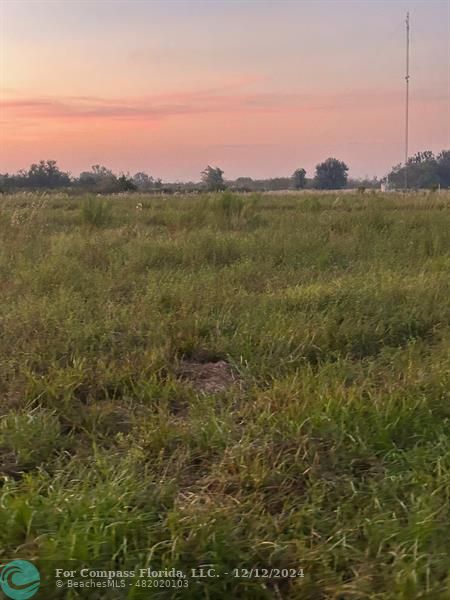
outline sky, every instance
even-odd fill
[[[199,180],[201,170],[208,164],[221,166],[226,178],[287,176],[301,166],[312,177],[315,165],[331,155],[348,163],[351,176],[382,175],[404,158],[405,60],[405,14],[411,13],[410,151],[450,149],[450,0],[348,0],[308,1],[296,0],[0,0],[0,172],[13,172],[41,159],[57,159],[59,166],[75,175],[99,163],[119,172],[145,171],[164,180]]]

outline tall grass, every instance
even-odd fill
[[[44,200],[28,195],[5,196],[0,207],[0,347],[2,407],[0,429],[0,544],[2,561],[18,557],[36,561],[45,577],[58,561],[114,569],[192,567],[211,562],[222,575],[237,567],[304,568],[304,577],[259,579],[227,576],[192,581],[187,589],[63,590],[45,587],[48,598],[177,598],[432,599],[449,597],[450,516],[449,302],[450,196],[346,194],[250,196],[220,195],[166,198],[148,196],[90,199],[80,205],[72,198],[50,195]],[[202,394],[178,376],[180,361],[194,358],[227,360],[240,384],[217,394]]]
[[[100,199],[90,197],[82,202],[81,212],[82,220],[84,223],[93,227],[101,227],[107,225],[111,219],[111,204],[108,203]]]

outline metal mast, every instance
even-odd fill
[[[409,120],[409,77],[410,79],[409,70],[409,39],[410,29],[409,16],[409,12],[407,12],[406,19],[406,78],[405,76],[406,84],[406,99],[405,122],[405,189],[409,188],[408,187],[408,154]]]

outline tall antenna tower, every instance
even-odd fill
[[[409,70],[409,55],[410,29],[409,12],[407,12],[406,19],[406,78],[405,76],[406,83],[406,99],[405,122],[405,190],[408,189],[408,159],[409,125],[409,77],[410,79]]]

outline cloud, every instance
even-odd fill
[[[68,120],[106,119],[158,119],[162,117],[191,112],[192,108],[185,105],[173,103],[172,104],[148,103],[131,99],[121,99],[113,100],[93,98],[69,98],[59,99],[46,99],[32,98],[12,100],[1,102],[0,106],[10,118],[17,119],[26,118]]]
[[[243,143],[221,144],[210,144],[206,147],[210,148],[228,150],[251,150],[256,148],[259,149],[269,148],[270,149],[276,148],[282,145],[278,143],[265,143],[259,142],[257,143]]]
[[[381,106],[387,103],[401,101],[402,95],[398,92],[375,93],[366,91],[350,94],[346,93],[334,95],[275,92],[239,92],[239,83],[214,89],[136,97],[106,98],[91,96],[43,97],[19,97],[0,100],[0,108],[3,114],[9,121],[34,120],[80,121],[105,120],[157,121],[182,115],[196,115],[216,113],[268,113],[294,111],[312,112],[357,109],[365,110],[374,106]]]
[[[156,120],[182,115],[260,111],[273,111],[289,108],[303,108],[300,99],[286,95],[260,94],[228,94],[205,91],[207,92],[170,94],[165,96],[108,99],[93,97],[39,98],[26,98],[12,99],[0,102],[0,106],[11,119],[33,118],[40,119],[87,120],[91,119]]]
[[[3,145],[20,144],[23,149],[28,146],[47,145],[52,148],[69,140],[80,149],[88,138],[92,147],[110,148],[121,139],[120,153],[125,152],[124,148],[147,148],[152,138],[159,149],[175,143],[179,157],[182,152],[181,147],[189,148],[189,154],[200,144],[207,144],[211,151],[242,157],[246,154],[276,154],[278,146],[286,147],[292,144],[312,147],[316,140],[326,140],[329,145],[333,139],[346,140],[348,136],[370,140],[372,147],[376,145],[375,139],[390,139],[389,132],[396,128],[396,119],[403,113],[403,90],[361,90],[350,93],[344,90],[340,93],[301,93],[297,91],[265,91],[261,85],[258,92],[245,87],[250,79],[238,81],[226,82],[220,87],[142,96],[105,97],[82,95],[50,97],[38,96],[0,95],[0,128],[3,133]],[[429,113],[437,116],[446,113],[447,99],[437,94],[415,92],[415,99],[422,107],[427,103]],[[149,129],[158,134],[149,137]]]

